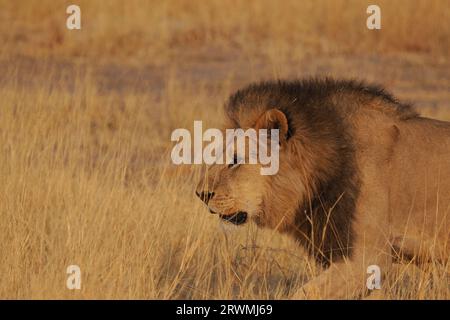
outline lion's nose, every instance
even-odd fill
[[[196,191],[196,195],[203,201],[206,203],[204,204],[208,204],[209,200],[214,196],[214,192],[205,192],[205,191],[198,193],[200,192]]]

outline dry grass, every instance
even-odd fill
[[[13,44],[6,49],[15,53],[32,53],[36,55],[45,55],[73,57],[106,57],[112,59],[126,59],[140,62],[166,63],[182,52],[191,51],[195,54],[213,47],[219,50],[236,51],[250,55],[298,57],[307,54],[342,52],[370,52],[387,53],[407,50],[447,57],[450,50],[450,9],[446,0],[400,0],[394,1],[384,0],[376,1],[382,11],[382,32],[369,31],[366,27],[368,1],[348,0],[309,0],[303,1],[291,0],[283,1],[283,5],[271,0],[229,0],[225,6],[222,0],[199,1],[193,0],[143,1],[139,0],[121,1],[82,0],[77,2],[82,10],[82,32],[70,32],[65,27],[65,9],[72,1],[37,0],[17,1],[0,0],[0,32],[2,43]]]
[[[289,243],[286,239],[272,242],[273,250],[258,241],[256,234],[248,230],[228,234],[218,227],[216,218],[208,215],[193,195],[192,181],[199,178],[196,168],[176,168],[169,163],[170,135],[160,131],[160,123],[180,122],[164,111],[179,95],[194,94],[191,89],[174,87],[171,94],[159,101],[150,95],[143,96],[130,92],[121,97],[100,96],[94,84],[87,75],[76,80],[76,88],[73,94],[61,91],[52,91],[46,85],[29,91],[15,86],[2,88],[0,93],[3,98],[0,114],[1,140],[3,148],[0,170],[2,178],[0,207],[2,218],[0,237],[2,261],[0,269],[8,277],[1,277],[0,297],[65,298],[69,297],[102,298],[165,298],[194,297],[198,298],[265,297],[278,297],[290,287],[282,284],[297,276],[293,269],[304,261],[301,255],[275,244]],[[79,264],[83,273],[83,291],[74,294],[65,288],[65,268],[70,264]],[[182,115],[189,124],[198,116],[192,103]],[[206,91],[196,92],[198,104],[211,103]],[[280,281],[273,283],[272,275],[280,277]],[[264,286],[254,290],[255,285]]]
[[[0,38],[3,44],[0,54],[0,175],[2,182],[0,186],[0,298],[261,298],[286,299],[319,270],[289,238],[267,230],[257,230],[252,224],[236,229],[220,225],[193,196],[193,183],[200,173],[197,167],[175,167],[170,162],[170,132],[177,127],[192,127],[193,119],[203,119],[209,127],[221,122],[221,103],[237,85],[262,76],[257,69],[238,75],[226,69],[243,67],[233,57],[245,57],[249,64],[267,64],[261,72],[264,77],[290,75],[277,67],[312,54],[362,54],[366,51],[393,53],[425,53],[434,60],[426,69],[431,71],[413,78],[394,73],[373,76],[375,80],[393,85],[403,97],[424,100],[427,114],[450,120],[450,112],[438,106],[447,105],[449,78],[438,74],[448,57],[450,32],[449,7],[444,1],[398,1],[379,1],[383,16],[383,33],[376,35],[365,30],[365,1],[323,1],[319,2],[287,1],[281,6],[274,1],[235,1],[225,6],[222,1],[169,1],[159,2],[81,1],[83,31],[65,31],[65,8],[69,2],[39,1],[16,2],[0,0]],[[431,264],[420,270],[411,266],[400,266],[397,274],[385,283],[384,299],[448,299],[450,295],[448,262],[443,265]],[[78,264],[82,272],[82,290],[66,290],[66,266]],[[219,64],[205,74],[184,73],[183,64],[206,64],[219,58]],[[347,64],[335,63],[329,71],[344,76]],[[145,66],[152,66],[150,79],[134,77]],[[414,58],[405,69],[425,63]],[[104,72],[112,68],[126,70],[125,74]],[[413,88],[429,85],[423,94]],[[230,55],[223,68],[220,60]],[[142,82],[154,84],[143,89]],[[118,74],[123,75],[115,82],[111,82]],[[220,75],[217,80],[212,75],[215,71]],[[366,61],[361,68],[368,71]],[[311,72],[319,72],[320,64]]]

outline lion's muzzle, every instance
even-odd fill
[[[230,214],[225,214],[218,212],[214,209],[213,209],[209,206],[208,205],[210,201],[214,196],[215,194],[214,192],[206,191],[198,191],[198,189],[195,193],[208,207],[209,212],[213,214],[217,214],[218,213],[220,218],[228,222],[238,225],[245,223],[247,220],[248,216],[247,212],[242,211],[238,211],[234,213]]]
[[[233,214],[227,215],[219,214],[220,218],[224,220],[232,223],[236,225],[239,225],[245,223],[247,220],[248,215],[246,212],[240,211],[238,212]]]

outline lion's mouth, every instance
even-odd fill
[[[224,220],[232,223],[236,225],[239,225],[245,223],[247,220],[247,213],[242,211],[240,211],[238,212],[233,214],[227,215],[219,214],[220,218]]]

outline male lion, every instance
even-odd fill
[[[366,294],[367,266],[378,265],[383,275],[389,271],[393,262],[407,259],[419,263],[430,261],[445,261],[449,258],[450,240],[450,123],[421,117],[408,105],[402,104],[380,88],[351,81],[338,81],[327,79],[286,82],[267,82],[251,85],[233,94],[226,105],[227,128],[279,129],[280,140],[279,171],[275,176],[260,175],[260,166],[252,164],[211,165],[198,185],[196,193],[207,205],[212,213],[218,213],[221,218],[239,225],[251,219],[259,226],[272,228],[291,235],[311,253],[319,263],[329,268],[304,286],[294,297],[352,298]]]

